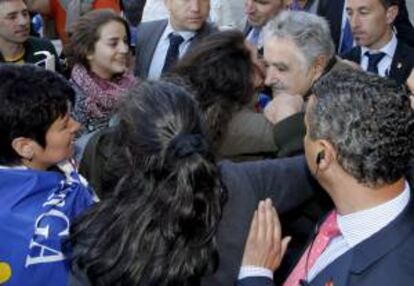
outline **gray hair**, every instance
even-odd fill
[[[297,11],[284,11],[268,22],[264,29],[265,41],[272,37],[283,38],[287,38],[293,41],[302,53],[306,60],[307,68],[311,67],[319,56],[324,56],[328,59],[332,58],[335,54],[335,47],[331,37],[328,22],[323,18],[307,12]]]
[[[408,93],[394,81],[361,71],[349,69],[330,72],[315,83],[312,90],[316,98],[315,103],[308,107],[306,116],[309,137],[313,140],[322,139],[328,140],[335,147],[338,162],[346,172],[362,183],[369,186],[380,186],[395,182],[402,177],[413,159],[414,147],[414,111],[411,107]]]

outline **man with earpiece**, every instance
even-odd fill
[[[410,106],[408,94],[399,86],[393,82],[357,71],[342,71],[328,75],[315,85],[305,115],[306,135],[304,141],[307,163],[312,173],[334,202],[335,207],[319,225],[317,233],[289,276],[284,285],[341,285],[411,285],[414,281],[412,266],[414,250],[412,246],[414,241],[414,202],[411,198],[410,178],[404,176],[412,159],[414,124],[414,113]]]
[[[334,202],[334,207],[319,224],[307,247],[283,284],[285,286],[312,285],[383,286],[414,285],[414,202],[412,195],[414,172],[410,170],[414,147],[414,114],[407,91],[393,81],[359,71],[344,70],[332,72],[323,77],[314,85],[305,113],[306,134],[304,141],[307,164],[312,174]],[[280,249],[281,242],[277,240],[275,249]],[[255,285],[271,285],[258,283]]]

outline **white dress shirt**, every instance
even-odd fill
[[[148,75],[148,78],[154,80],[160,78],[161,74],[165,61],[165,60],[170,43],[169,36],[172,33],[178,34],[182,36],[184,40],[182,44],[179,47],[179,59],[183,56],[187,50],[191,42],[195,35],[195,32],[191,31],[175,31],[169,22],[159,40],[156,48],[153,55]]]
[[[379,76],[385,77],[388,76],[390,71],[392,62],[397,46],[398,41],[397,40],[396,35],[393,33],[391,40],[383,47],[381,49],[377,50],[369,50],[369,49],[365,47],[361,47],[361,64],[360,62],[361,68],[365,71],[367,71],[368,67],[368,56],[365,55],[366,51],[374,54],[377,53],[382,52],[386,53],[382,60],[378,63],[378,72]]]

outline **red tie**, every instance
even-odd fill
[[[320,227],[317,235],[313,243],[308,247],[291,273],[283,285],[284,286],[298,286],[300,280],[304,279],[306,274],[307,274],[308,270],[312,268],[316,261],[326,248],[331,240],[332,239],[340,234],[336,219],[337,215],[336,211],[332,211],[327,218]]]

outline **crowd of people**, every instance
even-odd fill
[[[414,182],[414,28],[410,22],[405,0],[247,0],[241,1],[185,0],[0,0],[0,285],[236,285],[240,286],[363,285],[409,285],[414,282],[414,206],[411,188]]]

